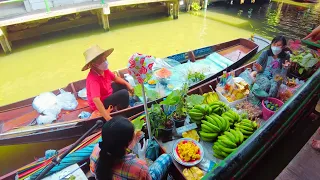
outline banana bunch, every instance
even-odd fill
[[[244,119],[240,122],[235,124],[235,129],[241,131],[243,134],[245,138],[247,138],[252,134],[253,134],[258,127],[258,123],[257,125],[256,121],[251,121],[247,119]]]
[[[230,125],[234,125],[233,124],[241,121],[241,119],[240,115],[233,111],[231,110],[229,110],[225,112],[221,115],[224,119],[227,119],[229,121]]]
[[[199,131],[200,136],[203,141],[212,142],[215,140],[218,135],[225,131],[227,131],[231,128],[230,127],[229,121],[216,114],[211,114],[213,115],[209,115],[205,116],[206,120],[202,120],[201,123],[201,131]]]
[[[218,137],[218,141],[215,142],[213,146],[214,156],[220,159],[224,159],[226,157],[234,151],[235,151],[238,146],[243,142],[245,137],[244,136],[242,132],[238,130],[230,129],[230,132],[227,131],[223,133],[225,134]]]
[[[215,101],[214,103],[213,101],[210,105],[211,109],[212,107],[212,112],[219,115],[223,115],[222,114],[230,109],[226,104],[220,101]]]
[[[190,168],[186,168],[183,170],[183,174],[187,180],[199,180],[204,176],[204,172],[197,167],[195,166],[194,166]]]
[[[203,105],[195,105],[188,113],[190,117],[192,122],[194,122],[198,124],[200,124],[202,119],[204,119],[205,115],[211,113],[212,113],[212,109],[209,105],[205,104],[201,104]]]
[[[210,104],[216,101],[219,101],[219,98],[217,94],[215,93],[217,92],[210,92],[203,94],[204,100],[203,102],[206,104]]]
[[[192,130],[184,132],[182,134],[183,139],[184,138],[189,138],[193,139],[197,141],[199,141],[199,139],[200,139],[198,134],[196,130]]]

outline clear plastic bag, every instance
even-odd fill
[[[57,104],[64,110],[72,110],[76,109],[76,108],[78,104],[78,103],[75,97],[72,93],[64,91],[63,89],[59,89],[61,94],[60,93],[57,97]]]
[[[254,83],[254,79],[251,75],[251,72],[247,69],[238,76],[240,77],[250,85],[252,85]]]

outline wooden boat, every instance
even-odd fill
[[[76,109],[72,111],[61,111],[58,120],[54,123],[47,125],[31,125],[40,114],[32,108],[32,102],[35,97],[0,107],[0,146],[7,145],[28,143],[35,142],[41,142],[69,138],[78,137],[91,127],[99,117],[95,118],[80,120],[82,119],[77,119],[80,112],[85,111],[92,112],[88,105],[87,101],[83,100],[77,96],[77,92],[85,87],[85,80],[81,80],[76,82],[70,83],[67,87],[63,88],[66,91],[74,93],[78,101],[78,105]],[[269,45],[269,41],[259,37],[254,37],[254,42],[244,39],[238,39],[223,43],[198,49],[193,51],[178,54],[167,57],[183,63],[187,62],[193,56],[195,61],[200,60],[213,53],[216,52],[234,62],[228,69],[235,69],[243,64],[257,52]],[[139,112],[143,111],[143,105],[139,105],[115,112],[111,115],[121,115],[129,117]],[[190,88],[194,88],[213,79],[222,74],[222,70],[216,74],[206,79],[191,86]],[[127,73],[127,69],[122,69],[115,72],[119,76],[124,77],[124,74]],[[55,90],[53,93],[58,94],[59,90]],[[149,102],[149,105],[153,103],[155,102]]]
[[[207,174],[203,179],[240,179],[280,140],[298,120],[309,115],[313,111],[314,107],[317,103],[320,92],[320,69],[318,69],[307,81],[304,85],[302,85],[292,97],[271,117],[266,121],[261,121],[259,129],[247,139],[242,145],[238,147],[237,151],[231,154],[222,161],[220,160],[216,160],[217,166],[209,172]],[[198,87],[194,88],[189,91],[189,94],[201,94],[212,91],[211,90],[210,86],[215,87],[218,82],[217,78],[205,83]],[[44,164],[37,162],[35,162],[1,177],[0,179],[13,179],[16,173],[20,174],[24,172],[26,168],[33,167],[40,167]],[[171,175],[175,175],[174,179],[183,179],[182,171],[184,167],[178,164],[174,161],[174,168],[171,168]],[[253,62],[235,70],[235,74],[236,76],[248,68],[252,68]],[[88,162],[87,165],[82,167],[83,171],[88,172]],[[89,161],[88,157],[77,164],[82,164],[86,161]],[[163,149],[169,149],[161,146],[163,151],[167,152]],[[209,152],[211,149],[212,144],[208,150]],[[164,143],[159,142],[160,146]],[[60,151],[66,150],[65,148]]]

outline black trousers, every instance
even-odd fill
[[[126,108],[129,106],[129,94],[127,89],[125,85],[119,84],[113,82],[111,86],[112,86],[113,92],[113,94],[112,94],[105,99],[103,101],[104,107],[107,109],[110,105],[115,106],[117,106],[118,110]]]

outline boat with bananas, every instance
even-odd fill
[[[317,69],[314,73],[304,84],[300,86],[292,96],[272,115],[265,120],[248,118],[249,113],[245,114],[241,114],[230,107],[230,105],[213,97],[208,98],[208,94],[214,93],[212,89],[216,89],[219,85],[218,79],[214,79],[188,91],[188,96],[197,95],[204,96],[205,102],[202,104],[193,105],[188,111],[190,120],[200,126],[197,129],[199,135],[196,139],[202,146],[204,150],[204,157],[202,161],[206,161],[207,167],[203,166],[203,179],[240,179],[286,134],[298,120],[300,120],[312,113],[314,107],[317,103],[320,90],[320,69]],[[38,173],[49,163],[51,159],[35,162],[1,177],[0,179],[13,179],[16,175],[22,179],[26,178]],[[186,167],[174,160],[174,166],[169,173],[176,179],[186,179],[188,175]],[[73,164],[78,163],[84,172],[88,172],[88,166],[90,151],[87,154],[76,161],[62,163],[59,165],[60,169]],[[160,139],[157,140],[163,151],[169,154],[174,150],[173,145],[182,137],[177,134],[172,140],[164,142]],[[99,138],[99,134],[95,134],[86,140],[81,147],[86,150],[85,147],[92,148]],[[248,69],[253,67],[254,61],[231,72],[236,77]],[[76,150],[68,156],[73,157],[77,152]],[[182,133],[183,137],[188,137],[187,133]],[[190,138],[194,138],[194,133],[190,133]],[[215,164],[209,168],[208,162]],[[139,114],[133,118],[141,118]],[[50,171],[51,174],[58,171]],[[244,103],[240,101],[238,104]],[[61,153],[64,149],[59,151]]]
[[[85,80],[81,80],[79,81],[70,83],[67,87],[63,88],[64,91],[71,92],[76,98],[78,104],[75,110],[62,110],[59,114],[57,120],[50,124],[38,125],[35,121],[40,114],[33,108],[32,103],[34,101],[35,97],[0,107],[0,146],[17,144],[41,142],[78,137],[91,127],[100,117],[98,116],[91,116],[86,119],[79,119],[78,115],[84,111],[92,113],[92,112],[86,100],[82,99],[77,93],[85,88]],[[170,56],[166,58],[176,60],[182,65],[188,62],[198,63],[203,62],[209,57],[213,57],[217,64],[215,72],[206,78],[191,85],[190,88],[195,88],[214,79],[227,69],[235,69],[243,64],[259,51],[269,45],[269,41],[257,36],[250,40],[244,39],[238,39],[223,43],[198,49],[191,51]],[[143,105],[140,103],[129,108],[117,111],[112,113],[111,116],[122,114],[124,116],[129,117],[143,110]],[[128,73],[128,69],[122,69],[115,72],[116,75],[123,77]],[[59,94],[59,90],[54,90],[53,94]],[[155,103],[155,101],[149,101],[148,105]],[[221,61],[224,61],[228,64],[218,63]],[[160,98],[156,101],[159,101],[163,98]]]

